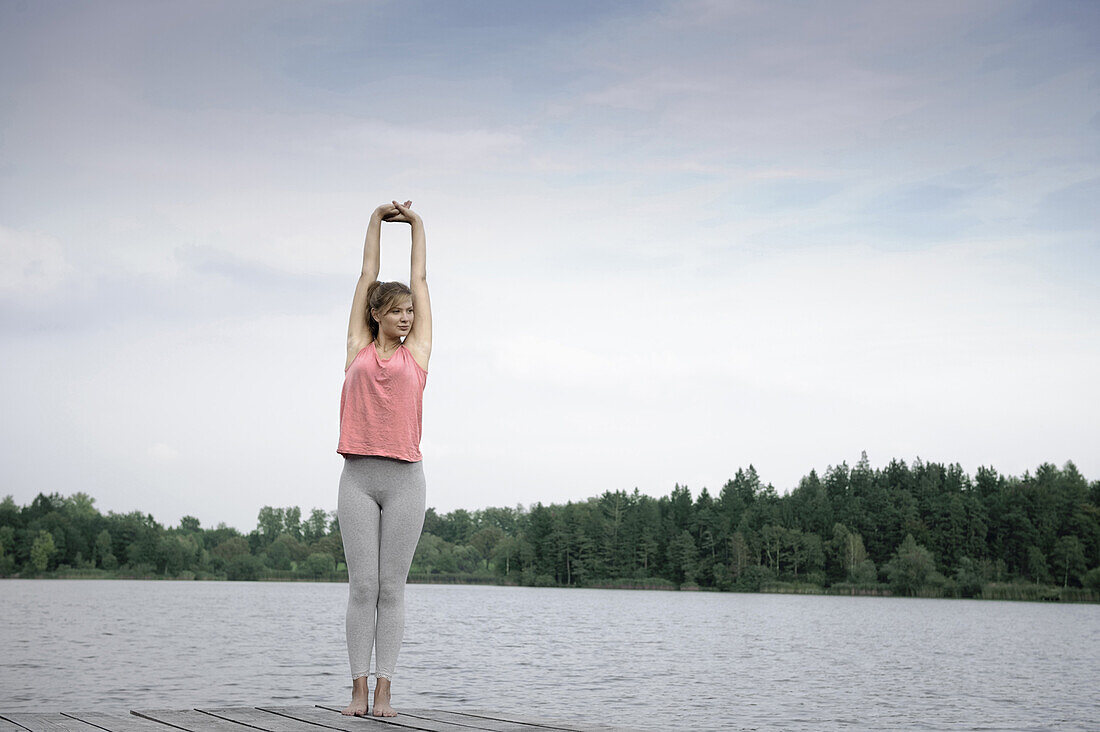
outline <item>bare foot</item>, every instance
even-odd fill
[[[373,710],[372,715],[378,717],[395,717],[399,714],[390,706],[390,680],[383,677],[378,677],[375,689]]]
[[[366,676],[353,679],[353,688],[352,701],[346,708],[342,710],[342,714],[350,716],[366,716],[368,711],[368,698],[369,694]]]

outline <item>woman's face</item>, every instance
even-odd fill
[[[408,334],[412,326],[414,318],[413,307],[411,296],[397,301],[386,312],[372,311],[380,326],[380,331],[386,334],[391,339],[401,338]]]

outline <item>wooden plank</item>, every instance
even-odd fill
[[[494,732],[557,732],[643,732],[643,731],[594,723],[581,727],[573,723],[558,720],[523,718],[498,712],[475,710],[466,712],[414,708],[400,710],[400,714],[421,719],[439,721]],[[339,712],[340,708],[318,703],[318,707]]]
[[[54,723],[51,718],[59,717],[60,713],[44,713],[15,712],[11,713],[4,713],[4,717],[18,729],[28,732],[63,732],[63,728]]]
[[[475,717],[450,711],[421,709],[410,709],[401,713],[413,716],[475,727],[476,729],[494,732],[540,732],[544,730],[551,732],[559,730],[568,730],[568,727],[553,726],[551,721],[543,721],[541,725],[536,727],[528,723],[501,718]]]
[[[63,729],[52,722],[49,718],[54,715],[46,713],[4,713],[4,717],[18,729],[33,732],[63,732]]]
[[[0,732],[169,732],[174,729],[198,732],[320,732],[327,729],[343,732],[401,732],[405,730],[421,730],[425,732],[472,732],[479,729],[488,732],[642,732],[636,729],[599,723],[580,723],[526,717],[489,710],[452,711],[415,708],[399,710],[399,716],[392,718],[346,716],[340,713],[343,707],[320,704],[313,706],[261,707],[235,707],[183,710],[134,710],[128,715],[94,712],[64,712],[48,713],[0,712]]]
[[[463,711],[455,710],[456,714],[484,719],[500,719],[525,724],[535,728],[546,727],[574,732],[647,732],[637,728],[610,725],[593,722],[585,722],[583,727],[577,723],[558,720],[537,719],[495,711],[475,709]]]
[[[131,714],[192,732],[248,732],[249,728],[240,724],[203,713],[197,710],[131,710]]]
[[[51,720],[54,724],[68,732],[103,732],[97,727],[84,721],[68,716],[64,713],[58,712],[55,719]]]
[[[306,722],[348,732],[362,732],[385,729],[389,732],[395,732],[400,728],[419,730],[430,732],[469,732],[471,728],[401,716],[388,718],[369,716],[364,717],[346,716],[337,711],[315,706],[299,706],[295,707],[261,707],[264,711],[269,711]]]
[[[300,725],[298,729],[304,732],[308,729],[314,729],[318,732],[324,732],[309,725],[329,729],[346,730],[350,732],[400,732],[401,728],[373,716],[360,717],[356,716],[345,716],[338,712],[334,713],[326,710],[320,710],[312,706],[292,706],[290,707],[258,707],[259,711],[267,712],[285,717]]]
[[[62,712],[65,716],[80,720],[110,732],[170,732],[169,728],[162,724],[135,716],[131,714],[119,714],[100,712]]]
[[[414,718],[419,721],[443,723],[462,726],[469,732],[473,730],[504,732],[538,732],[529,726],[501,720],[477,719],[445,711],[413,708],[407,709],[403,707],[399,712],[400,716]],[[340,708],[322,704],[317,704],[319,708],[340,712]]]
[[[82,721],[68,717],[59,712],[52,713],[5,713],[4,718],[30,732],[102,732],[99,728]]]
[[[266,711],[251,707],[234,707],[226,708],[199,709],[203,713],[268,732],[308,732],[310,725],[297,720]]]

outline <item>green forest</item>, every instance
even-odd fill
[[[871,469],[865,451],[854,468],[843,462],[819,475],[813,470],[789,493],[780,495],[771,484],[762,485],[754,466],[739,470],[716,494],[679,485],[660,498],[619,490],[568,503],[450,511],[442,516],[429,507],[410,575],[413,582],[477,582],[539,586],[650,588],[1085,601],[1100,601],[1100,481],[1088,482],[1070,461],[1060,469],[1047,462],[1017,478],[981,466],[973,479],[958,466],[893,459],[884,469]],[[342,541],[336,512],[314,507],[305,519],[299,507],[261,507],[255,528],[246,534],[223,524],[204,530],[197,518],[185,516],[175,528],[161,525],[149,513],[100,513],[88,494],[40,494],[20,508],[9,495],[0,504],[0,577],[119,577],[250,580],[346,580]]]

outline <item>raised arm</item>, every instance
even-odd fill
[[[414,317],[412,327],[404,343],[420,366],[427,371],[432,347],[432,320],[431,307],[426,275],[426,244],[424,226],[421,217],[406,206],[393,201],[393,204],[400,214],[393,220],[406,221],[410,224],[412,241],[411,254],[410,288],[412,292]]]
[[[380,260],[380,232],[382,220],[396,215],[398,211],[390,204],[383,204],[372,213],[365,235],[362,269],[355,289],[348,328],[346,369],[359,351],[371,342],[371,334],[367,321],[367,299],[369,286],[377,280]]]

